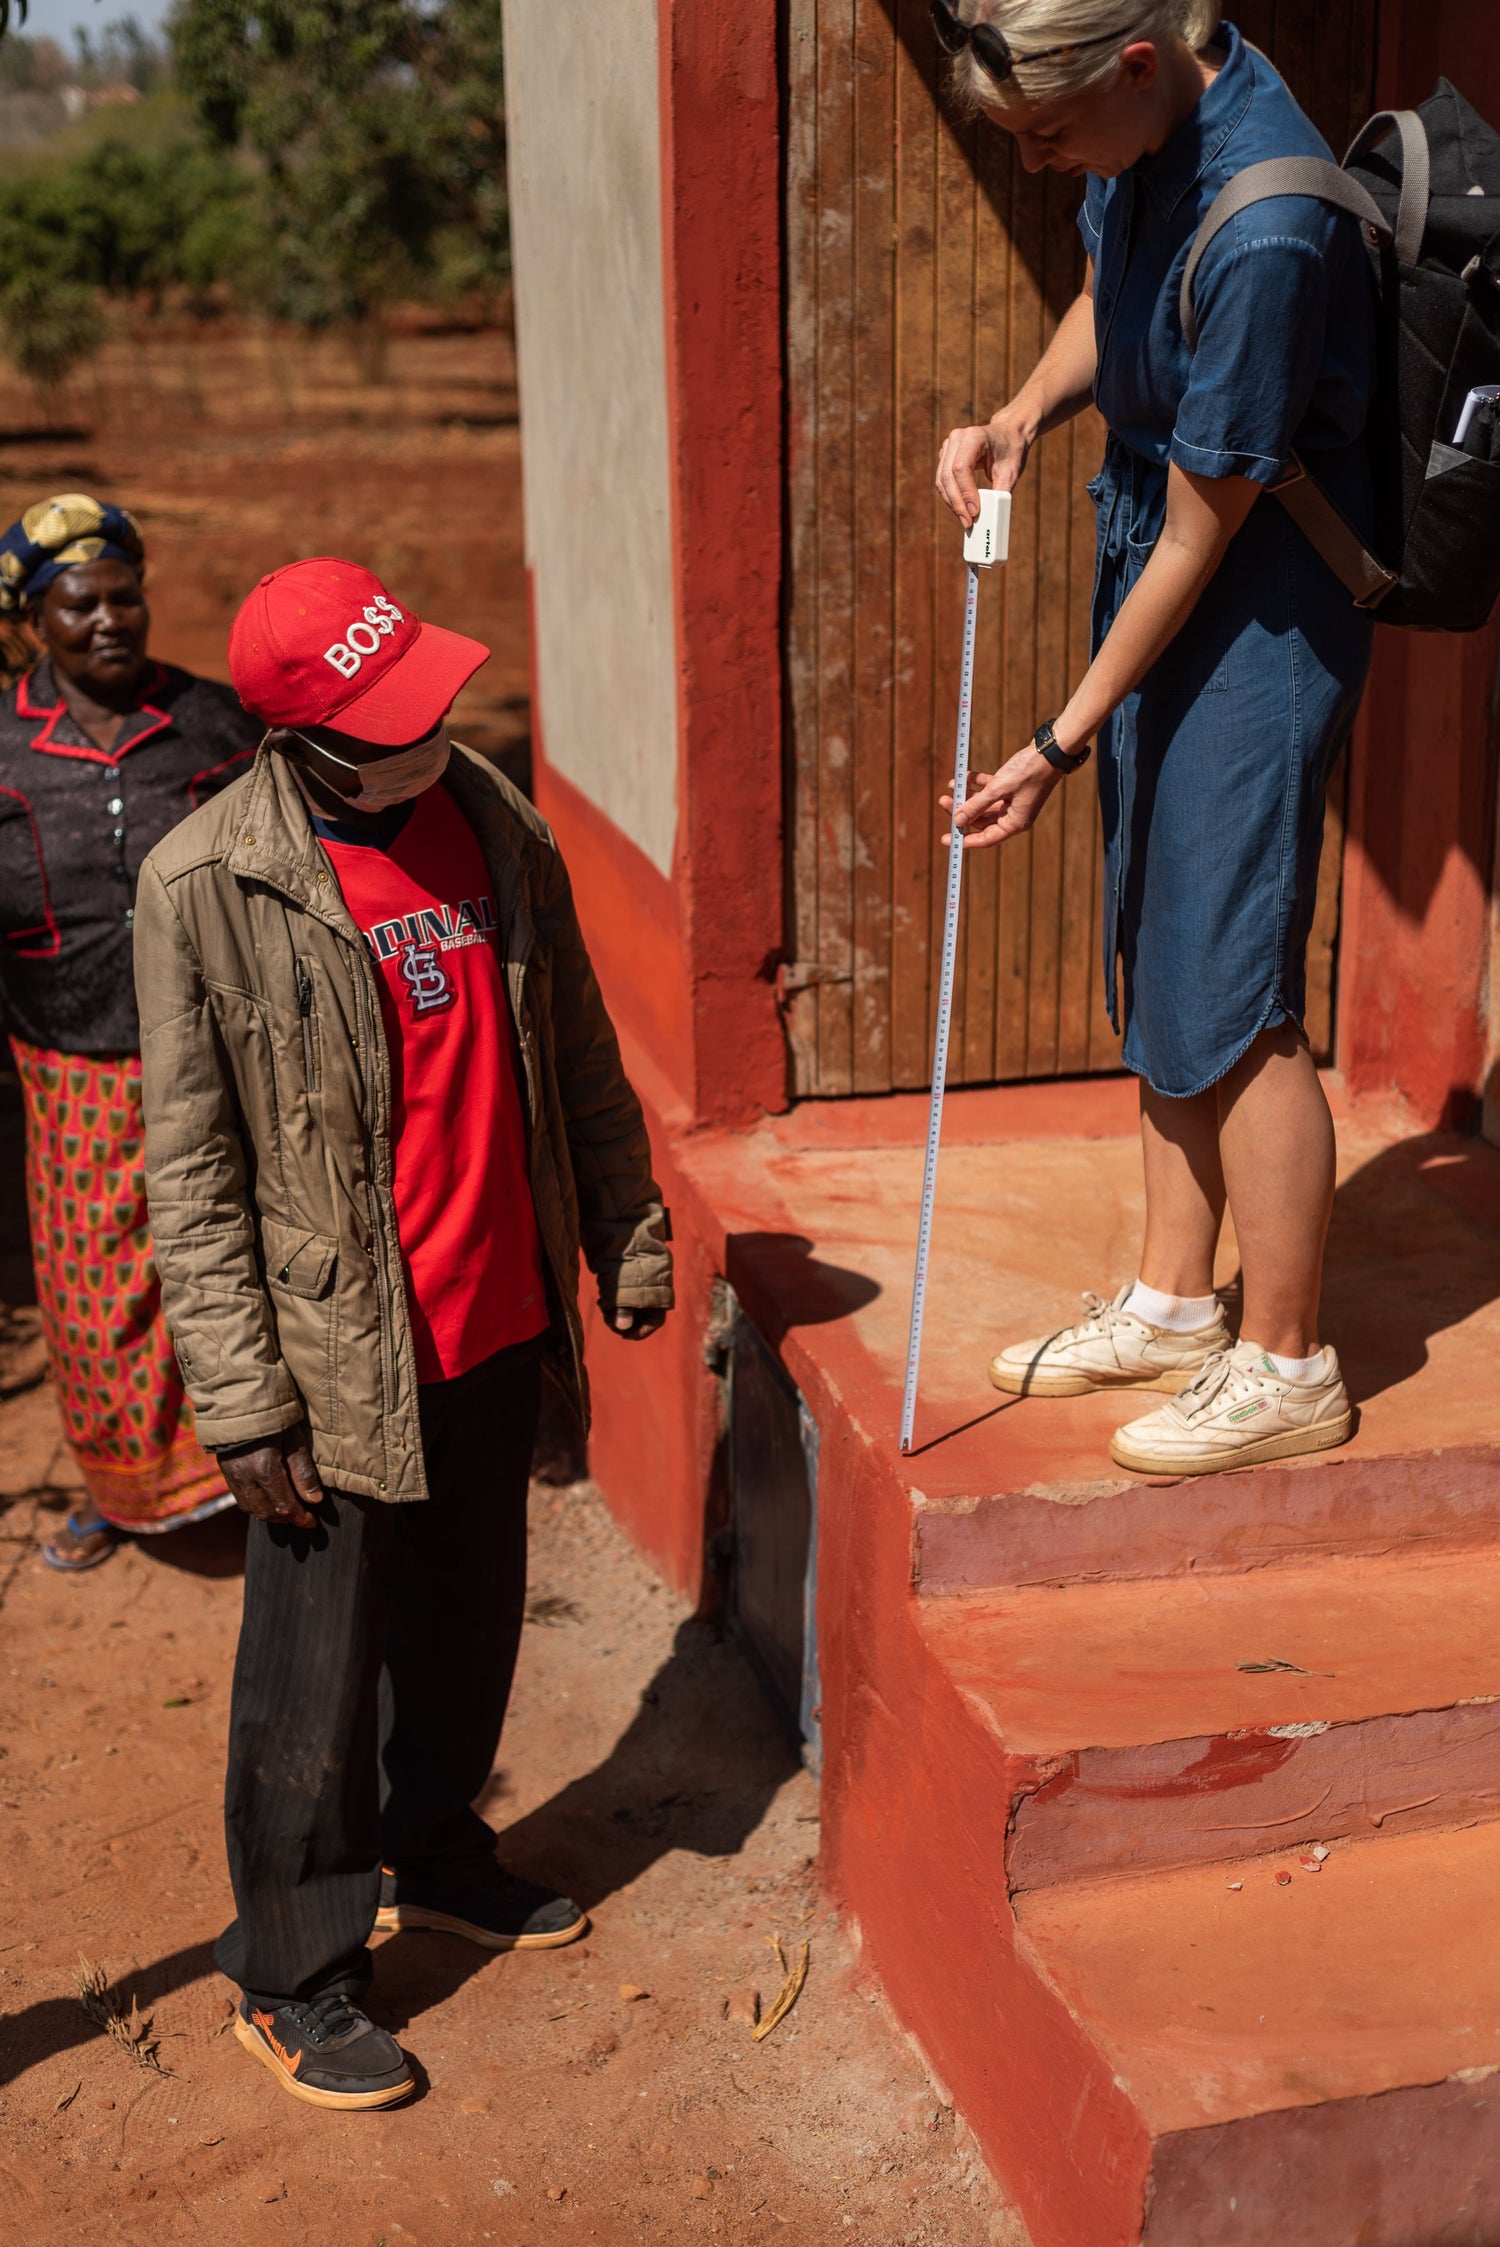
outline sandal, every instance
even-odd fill
[[[80,1573],[97,1566],[111,1557],[118,1545],[120,1533],[111,1523],[102,1519],[86,1528],[80,1527],[78,1515],[69,1513],[64,1530],[42,1547],[43,1564],[56,1571],[66,1573]],[[76,1551],[70,1556],[61,1546],[58,1540],[64,1535],[72,1539]]]

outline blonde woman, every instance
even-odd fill
[[[1037,439],[1095,401],[1110,432],[1100,477],[1092,663],[1070,698],[995,774],[976,774],[957,818],[965,849],[989,848],[1031,828],[1048,796],[1096,749],[1106,848],[1105,960],[1110,1008],[1140,1086],[1147,1215],[1138,1278],[1072,1328],[1000,1349],[989,1375],[1002,1390],[1046,1396],[1112,1389],[1168,1391],[1171,1399],[1119,1429],[1111,1448],[1118,1463],[1148,1473],[1196,1474],[1340,1444],[1353,1424],[1337,1357],[1318,1330],[1321,1267],[1334,1185],[1333,1125],[1301,1024],[1327,771],[1354,715],[1368,667],[1371,625],[1266,490],[1296,452],[1366,535],[1372,506],[1363,436],[1373,363],[1372,282],[1356,221],[1315,199],[1290,196],[1250,207],[1219,234],[1196,276],[1197,352],[1184,343],[1177,306],[1184,265],[1198,225],[1227,179],[1262,158],[1330,153],[1271,66],[1199,0],[933,0],[958,99],[1013,135],[1025,167],[1083,178],[1087,281],[1034,372],[988,424],[952,430],[940,454],[936,488],[966,526],[978,513],[976,476],[1013,488]],[[1232,1343],[1211,1275],[1227,1202],[1243,1268],[1242,1338]]]

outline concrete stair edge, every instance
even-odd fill
[[[1346,1554],[1404,1550],[1454,1550],[1500,1542],[1500,1449],[1485,1447],[1382,1457],[1351,1452],[1171,1483],[1123,1477],[960,1495],[931,1496],[909,1479],[912,1585],[925,1599],[1008,1586],[1141,1578],[1174,1573],[1234,1572]]]

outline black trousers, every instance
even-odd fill
[[[367,1945],[378,1905],[382,1861],[414,1869],[493,1850],[493,1833],[471,1806],[491,1774],[518,1652],[525,1600],[527,1487],[538,1410],[539,1348],[523,1344],[419,1395],[429,1500],[397,1504],[330,1492],[311,1531],[249,1523],[241,1632],[232,1687],[225,1814],[229,1864],[237,1915],[214,1948],[218,1966],[256,2002],[364,1989],[373,1970]]]

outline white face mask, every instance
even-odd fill
[[[354,808],[375,814],[418,797],[442,778],[452,753],[446,723],[424,740],[370,766],[355,766],[300,732],[296,735],[319,756],[360,778],[359,791],[343,799]]]

